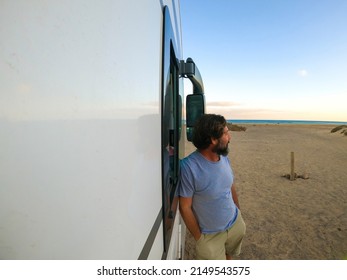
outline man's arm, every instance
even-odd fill
[[[232,195],[234,203],[235,203],[238,208],[239,210],[240,208],[240,207],[237,194],[236,189],[236,187],[234,183],[231,188]]]
[[[182,217],[188,229],[193,236],[195,240],[199,239],[201,235],[201,232],[196,218],[192,210],[192,197],[181,197],[179,198],[180,212]]]

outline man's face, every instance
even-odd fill
[[[213,152],[218,153],[216,154],[221,155],[225,156],[228,155],[229,149],[228,150],[228,145],[231,139],[231,136],[227,126],[224,129],[223,134],[217,141],[213,149]]]

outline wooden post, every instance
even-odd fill
[[[291,152],[291,166],[290,179],[291,181],[295,180],[294,164],[294,152]]]

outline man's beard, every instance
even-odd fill
[[[218,154],[218,155],[227,156],[229,152],[228,144],[225,144],[227,145],[223,147],[219,141],[218,144],[214,147],[212,151]]]

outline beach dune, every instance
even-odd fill
[[[282,124],[268,125],[258,125],[246,124],[246,132],[232,132],[229,155],[235,175],[235,180],[242,214],[247,226],[247,230],[243,245],[242,253],[237,259],[262,260],[330,260],[343,259],[347,257],[347,137],[329,132],[335,125],[286,125]],[[294,152],[295,164],[295,171],[298,175],[303,174],[308,175],[309,179],[298,179],[291,181],[281,175],[290,173],[291,152]],[[195,242],[189,233],[187,233],[185,259],[195,259]],[[186,144],[186,155],[196,148],[190,143]]]

